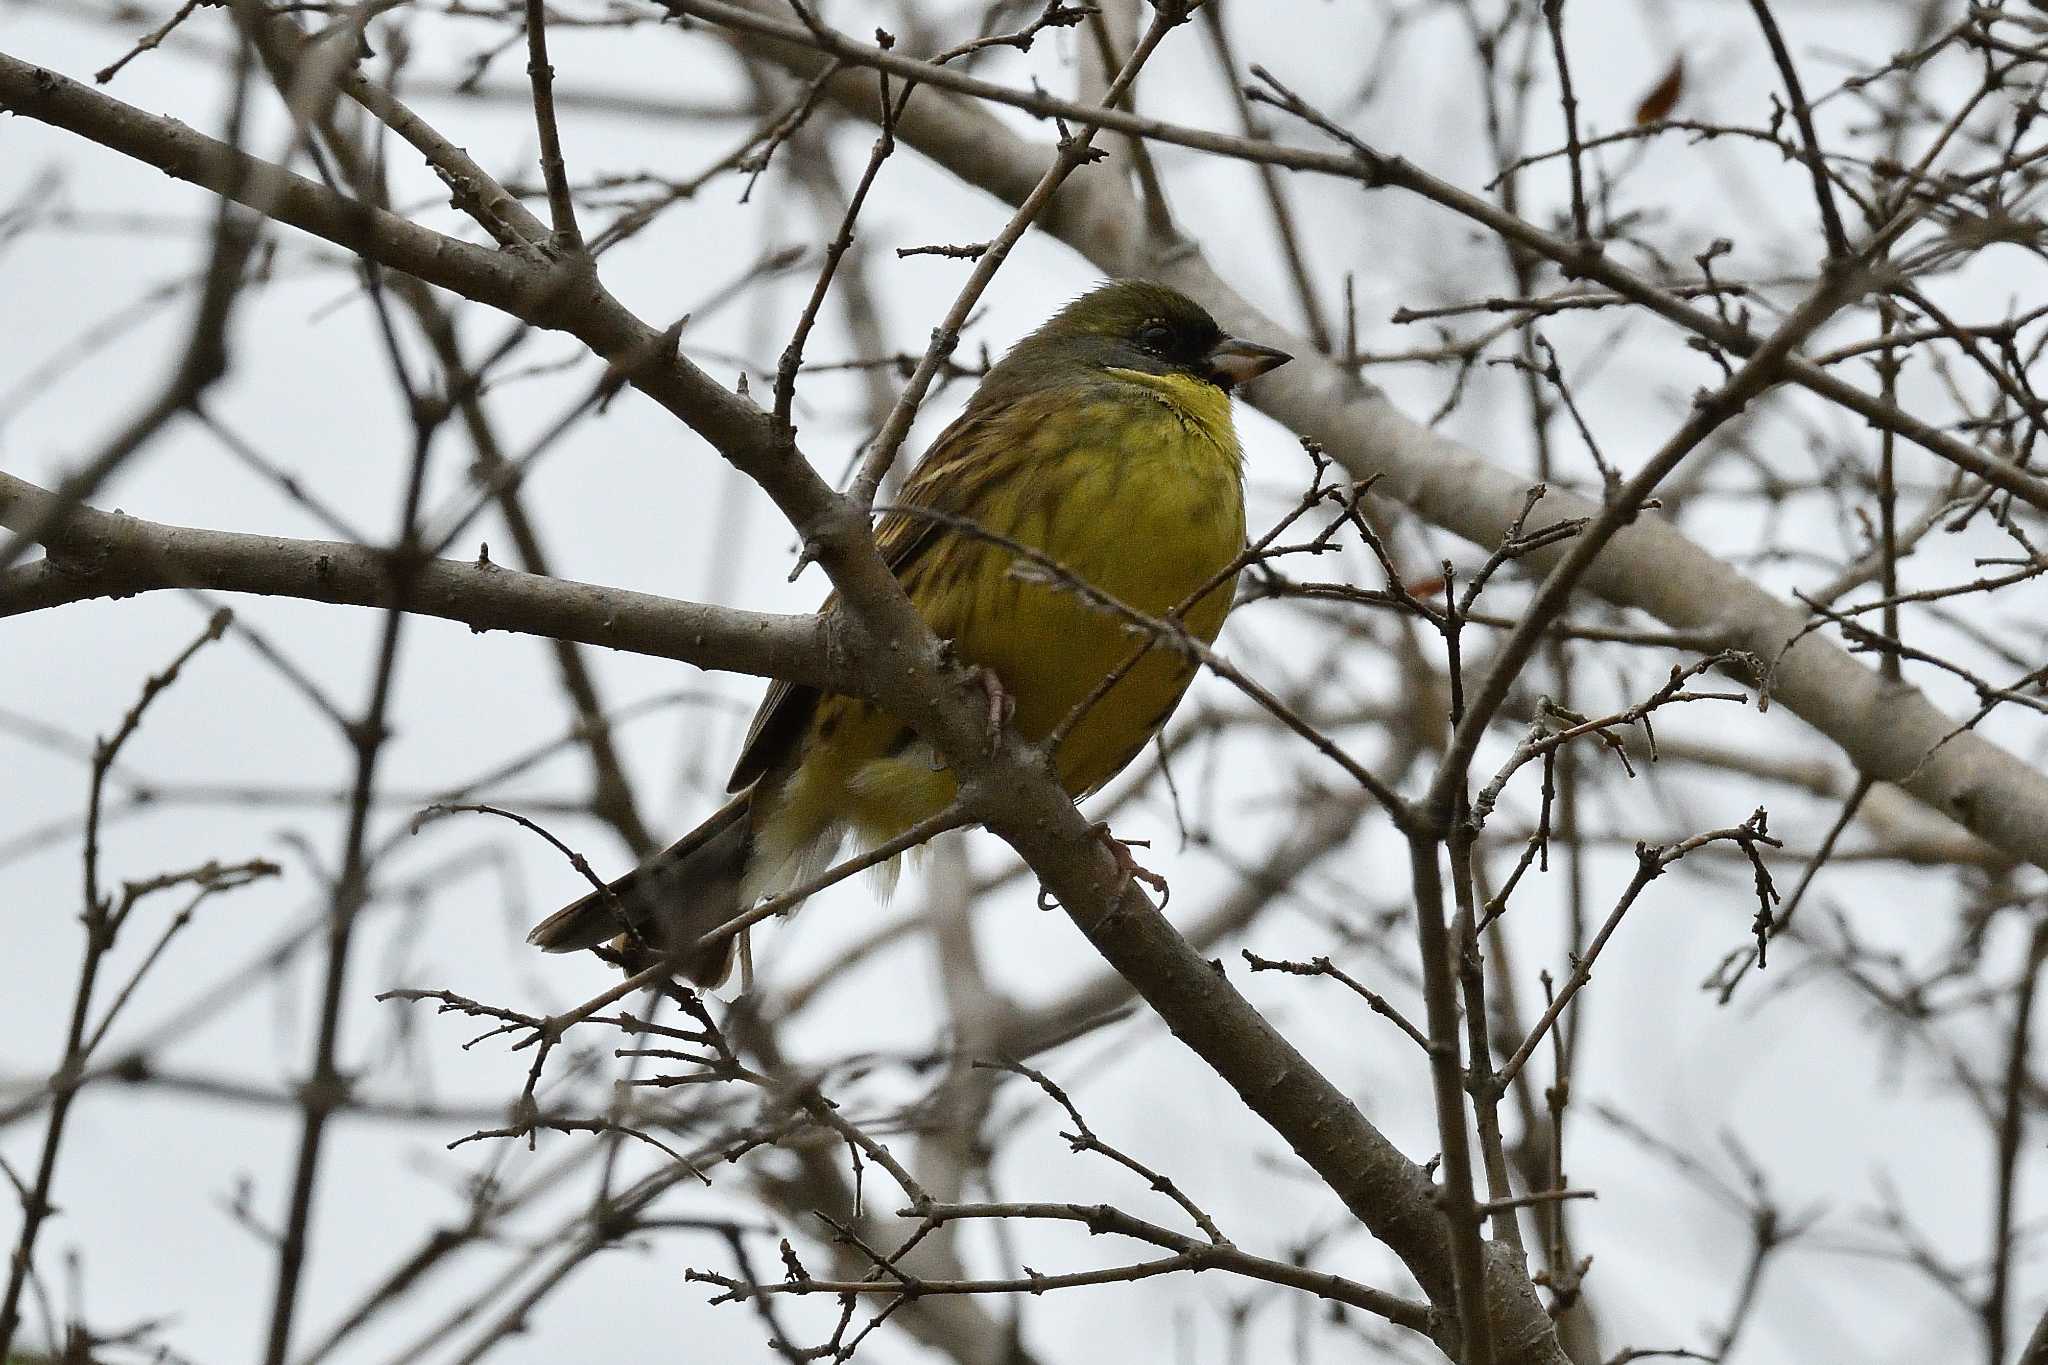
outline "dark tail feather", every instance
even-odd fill
[[[730,973],[736,942],[732,935],[700,947],[692,947],[696,939],[740,913],[739,892],[752,842],[749,788],[673,845],[608,886],[609,893],[594,891],[544,919],[530,932],[528,942],[549,952],[570,952],[596,947],[620,935],[628,926],[648,945],[675,958],[674,973],[703,986],[716,986]]]

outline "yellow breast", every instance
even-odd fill
[[[1179,377],[1132,375],[1129,390],[1088,404],[1069,422],[1050,423],[1035,439],[1038,468],[1020,476],[1041,483],[1044,496],[1018,500],[1004,533],[1044,554],[1103,593],[1149,617],[1164,617],[1227,569],[1245,544],[1240,450],[1231,426],[1228,397],[1215,387]],[[994,669],[1016,701],[1015,723],[1026,737],[1042,739],[1148,640],[1123,618],[1080,600],[1074,593],[1016,572],[1011,556],[995,555],[972,578],[978,585],[952,636],[963,657]],[[1192,661],[1165,646],[1152,648],[1070,731],[1057,756],[1062,777],[1077,796],[1099,787],[1132,759],[1177,703],[1194,672]],[[1235,578],[1218,584],[1183,616],[1189,631],[1205,643],[1214,640],[1231,603]]]

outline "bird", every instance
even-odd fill
[[[1098,790],[1135,759],[1174,711],[1196,672],[1190,653],[1146,634],[1063,577],[1155,620],[1179,609],[1182,629],[1206,645],[1214,641],[1231,606],[1245,535],[1243,452],[1232,418],[1232,390],[1290,360],[1288,353],[1228,335],[1198,303],[1161,283],[1124,279],[1099,286],[1068,303],[988,369],[960,416],[937,437],[875,524],[876,547],[921,616],[989,684],[993,715],[1036,744],[1061,731],[1051,762],[1067,793],[1079,801]],[[528,942],[551,953],[613,946],[614,960],[665,960],[671,976],[713,988],[728,978],[743,932],[698,942],[762,898],[799,888],[830,866],[849,838],[871,850],[944,810],[956,792],[952,776],[927,740],[864,699],[776,681],[757,709],[729,782],[727,803],[666,850],[538,923]],[[1127,667],[1077,718],[1069,716]]]

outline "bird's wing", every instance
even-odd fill
[[[1060,402],[1044,395],[1029,395],[995,407],[974,403],[942,432],[908,476],[893,507],[909,509],[925,508],[956,515],[970,515],[974,492],[984,481],[974,468],[1010,455],[1016,432],[1031,430],[1057,412]],[[777,680],[770,686],[754,716],[727,788],[736,793],[790,756],[801,740],[821,695],[817,689]],[[909,511],[891,510],[875,526],[876,545],[886,565],[901,580],[910,568],[948,529],[942,522]],[[821,610],[830,612],[837,598],[833,595]]]

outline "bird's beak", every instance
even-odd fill
[[[1288,362],[1292,357],[1286,352],[1226,335],[1207,352],[1205,358],[1210,374],[1220,386],[1227,390],[1264,374]]]

